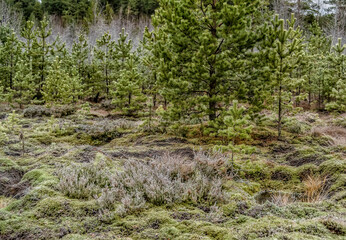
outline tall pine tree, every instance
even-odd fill
[[[200,1],[192,0],[187,1],[171,0],[160,0],[160,7],[153,18],[154,31],[150,34],[146,33],[148,41],[152,41],[152,52],[158,73],[157,78],[161,88],[160,92],[166,100],[170,101],[169,110],[171,119],[176,120],[184,118],[191,119],[207,119],[211,121],[216,119],[232,97],[236,76],[244,67],[242,60],[248,50],[252,49],[256,41],[256,37],[253,31],[252,20],[258,12],[259,1],[241,0],[231,1],[223,0],[204,0]]]

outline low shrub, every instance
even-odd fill
[[[182,157],[167,155],[152,159],[148,162],[129,159],[124,162],[122,169],[113,171],[103,163],[99,163],[95,166],[93,163],[75,164],[63,167],[57,172],[60,180],[58,188],[61,192],[70,197],[86,199],[96,198],[101,207],[107,209],[113,209],[117,207],[118,214],[124,214],[130,211],[143,208],[147,202],[156,205],[189,202],[197,204],[206,203],[212,205],[218,202],[224,202],[227,198],[222,186],[228,171],[222,170],[227,167],[225,160],[218,156],[214,156],[203,153],[196,153],[193,160],[189,160]]]
[[[34,105],[36,106],[31,106],[25,109],[23,113],[24,115],[24,117],[32,118],[37,117],[44,117],[44,116],[48,117],[53,115],[57,117],[61,117],[68,116],[74,113],[77,110],[73,107],[69,106],[60,106],[49,108],[48,108],[44,106]]]

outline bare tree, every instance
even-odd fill
[[[20,27],[22,20],[22,14],[16,11],[4,0],[0,0],[0,26],[6,26],[13,29],[14,31],[18,33],[20,29]]]

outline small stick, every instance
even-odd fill
[[[25,144],[23,131],[21,131],[20,136],[19,135],[20,140],[22,143],[22,156],[24,156],[25,152]]]

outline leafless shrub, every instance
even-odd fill
[[[109,209],[115,209],[120,215],[143,208],[147,202],[156,205],[176,203],[180,202],[207,203],[211,205],[220,202],[226,201],[225,193],[222,188],[224,174],[217,168],[221,169],[224,163],[220,158],[214,158],[209,154],[196,153],[194,160],[188,160],[182,157],[166,155],[152,159],[148,162],[129,159],[125,161],[121,171],[111,172],[104,164],[96,165],[91,163],[79,165],[72,165],[61,168],[58,173],[60,180],[58,187],[61,192],[71,197],[80,198],[88,198],[95,197],[102,208]]]
[[[21,13],[16,11],[4,0],[0,0],[0,26],[6,26],[12,29],[16,32],[20,32],[19,31],[21,27],[22,19],[22,15]]]

